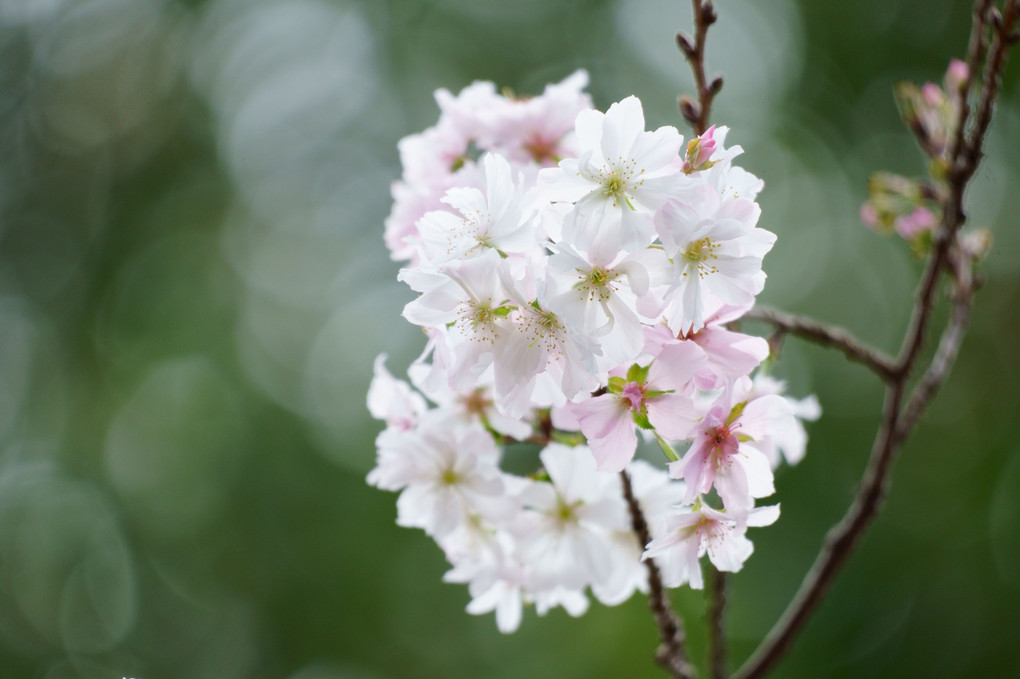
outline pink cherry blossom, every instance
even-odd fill
[[[753,544],[745,537],[746,527],[751,526],[765,526],[774,523],[779,514],[779,505],[751,509],[740,522],[726,512],[721,512],[703,504],[686,511],[682,511],[667,518],[661,536],[652,540],[647,546],[642,559],[655,559],[660,569],[664,584],[668,587],[676,587],[688,582],[692,589],[702,589],[704,585],[699,559],[707,552],[710,560],[717,569],[727,572],[737,572],[753,551]]]
[[[649,366],[645,380],[624,382],[618,393],[607,393],[576,404],[572,409],[586,438],[600,470],[609,471],[621,471],[633,458],[637,444],[634,416],[644,417],[661,437],[673,440],[685,439],[695,424],[697,416],[693,401],[686,390],[691,378],[705,363],[704,351],[692,343],[678,343],[664,347]]]
[[[753,506],[753,499],[771,495],[774,491],[772,470],[767,458],[760,450],[747,444],[745,440],[754,440],[792,426],[793,416],[789,406],[781,396],[767,395],[749,402],[732,403],[733,394],[729,390],[718,398],[694,432],[691,447],[682,459],[670,465],[671,476],[683,478],[687,484],[686,503],[693,503],[697,496],[708,492],[714,487],[727,509],[733,512],[745,512]]]

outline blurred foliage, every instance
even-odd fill
[[[526,93],[584,66],[599,107],[637,93],[652,124],[681,124],[674,97],[692,88],[672,33],[691,24],[686,2],[666,0],[0,0],[0,676],[54,679],[133,677],[348,679],[487,677],[653,677],[654,626],[640,598],[572,620],[558,611],[503,638],[490,618],[467,616],[465,588],[441,584],[444,560],[430,540],[394,525],[394,498],[364,485],[378,428],[363,407],[373,356],[385,350],[397,371],[421,350],[422,337],[398,315],[409,297],[381,243],[389,183],[399,174],[396,140],[435,122],[432,90],[486,78]],[[1020,591],[1020,471],[1014,412],[1020,393],[1015,345],[1020,297],[1019,196],[1020,64],[1013,63],[989,140],[987,163],[969,195],[972,224],[991,227],[995,239],[968,339],[954,375],[902,455],[887,506],[777,677],[1020,676],[1015,640]],[[762,225],[779,234],[764,302],[841,323],[891,352],[903,327],[918,266],[903,244],[879,238],[856,223],[868,176],[876,168],[917,176],[924,166],[891,101],[895,81],[939,81],[949,59],[966,49],[968,7],[949,0],[861,0],[851,3],[731,0],[709,37],[709,67],[727,78],[714,115],[745,149],[744,164],[765,179]],[[732,583],[729,624],[735,661],[747,654],[788,601],[828,525],[843,512],[864,463],[882,395],[874,379],[839,356],[789,340],[778,370],[798,396],[816,391],[826,413],[812,428],[808,458],[776,480],[784,517],[755,537],[757,553]],[[688,618],[694,657],[703,652],[701,594],[683,589],[675,597]]]

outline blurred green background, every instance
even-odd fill
[[[395,141],[436,121],[432,90],[487,78],[526,94],[583,66],[599,108],[633,93],[642,98],[650,126],[679,125],[674,96],[692,87],[672,34],[691,25],[688,2],[665,0],[0,0],[0,678],[84,679],[359,679],[493,677],[654,677],[655,630],[641,598],[573,620],[559,610],[540,620],[530,612],[516,635],[500,636],[491,616],[468,616],[466,588],[440,582],[446,562],[424,534],[395,527],[395,496],[365,486],[378,429],[363,405],[374,355],[385,350],[398,374],[422,348],[422,335],[399,316],[410,297],[381,241],[390,183],[400,174]],[[1020,63],[1013,62],[969,204],[972,224],[992,227],[995,239],[967,341],[954,375],[897,464],[889,503],[776,677],[1019,677],[1020,461],[1018,438],[1020,297]],[[891,101],[896,80],[939,81],[949,59],[966,49],[969,3],[931,0],[843,2],[724,0],[709,38],[709,65],[727,79],[713,116],[746,151],[742,164],[765,179],[762,225],[778,234],[763,302],[843,324],[889,351],[896,349],[919,268],[903,243],[878,237],[857,223],[867,177],[876,168],[918,175],[924,166]],[[729,624],[734,662],[747,655],[794,591],[828,525],[844,511],[863,466],[881,402],[877,380],[839,356],[789,339],[779,370],[797,396],[817,392],[824,409],[803,464],[778,474],[782,520],[754,535],[757,553],[731,582]],[[675,598],[688,619],[693,656],[703,657],[702,594],[683,589]]]

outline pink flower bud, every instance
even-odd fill
[[[922,88],[922,95],[926,104],[931,107],[935,107],[939,105],[944,98],[944,93],[936,84],[928,82]]]
[[[701,142],[698,151],[697,157],[693,164],[699,168],[704,163],[708,162],[715,151],[717,146],[714,136],[715,126],[713,125],[704,132],[699,138]]]
[[[969,70],[966,63],[958,59],[953,59],[950,63],[945,76],[945,81],[946,89],[951,92],[956,92],[959,88],[961,83],[968,78]]]
[[[701,135],[687,143],[686,158],[683,164],[682,171],[686,174],[707,169],[712,166],[710,159],[718,146],[714,138],[715,125],[713,125]]]
[[[859,216],[862,223],[867,227],[874,230],[878,224],[878,213],[874,205],[869,202],[863,202],[860,208]]]
[[[897,218],[894,223],[894,227],[897,233],[905,239],[910,240],[925,231],[933,229],[936,223],[935,215],[932,211],[924,207],[918,206],[911,213]]]

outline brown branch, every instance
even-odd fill
[[[915,387],[899,421],[896,436],[903,441],[917,423],[947,377],[959,352],[969,321],[973,298],[977,290],[972,271],[972,262],[969,257],[957,251],[953,277],[956,288],[950,320],[944,330],[935,354],[925,372]]]
[[[1016,0],[1008,0],[1003,14],[998,20],[993,7],[988,13],[993,19],[993,39],[985,67],[980,98],[973,128],[961,153],[962,163],[958,163],[953,166],[954,173],[958,173],[964,181],[968,180],[976,170],[981,157],[983,142],[991,120],[992,112],[1001,84],[1001,77],[1009,47],[1014,41],[1012,34],[1020,12],[1020,2]]]
[[[897,380],[887,387],[883,416],[864,478],[851,506],[840,522],[830,530],[814,563],[804,578],[798,591],[782,615],[756,650],[733,679],[754,679],[764,676],[789,649],[805,623],[825,595],[835,575],[850,556],[864,530],[875,516],[886,491],[886,479],[895,449],[892,423],[898,419],[905,381]]]
[[[692,4],[695,23],[695,36],[693,42],[686,34],[678,33],[676,37],[678,46],[685,56],[691,67],[695,79],[698,101],[697,105],[688,97],[684,96],[679,99],[679,107],[683,116],[692,126],[697,136],[707,131],[713,99],[723,86],[722,77],[716,77],[710,84],[705,76],[704,55],[707,29],[718,19],[711,0],[692,0]]]
[[[975,288],[967,255],[952,247],[966,218],[962,205],[964,191],[980,160],[980,151],[988,125],[1012,32],[1020,10],[1020,0],[1008,0],[1005,15],[996,20],[986,0],[977,0],[971,39],[971,58],[981,54],[986,22],[990,20],[996,34],[988,53],[975,121],[970,136],[959,136],[950,156],[949,193],[943,206],[943,217],[916,294],[914,311],[887,389],[881,421],[862,482],[848,511],[843,518],[826,536],[822,549],[790,604],[759,647],[736,675],[734,679],[756,679],[765,675],[789,649],[806,621],[821,601],[836,575],[879,510],[888,488],[890,470],[897,451],[918,421],[948,373],[956,357],[966,329]],[[948,274],[956,286],[953,311],[934,356],[904,406],[907,382],[917,362],[931,322],[936,291],[943,274]],[[957,129],[963,129],[969,118],[969,108],[961,105]]]
[[[726,574],[709,564],[708,588],[706,594],[709,600],[707,609],[708,655],[708,664],[710,676],[714,679],[724,679],[728,678],[727,654],[724,617],[726,602]]]
[[[897,374],[897,368],[891,358],[855,338],[843,328],[824,324],[811,319],[768,308],[756,307],[747,312],[741,319],[767,322],[785,333],[794,335],[821,345],[839,350],[850,360],[866,366],[885,381],[891,380]]]
[[[960,110],[952,144],[949,149],[949,157],[953,158],[959,156],[959,150],[963,148],[966,138],[965,122],[970,118],[970,111],[969,94],[974,81],[974,77],[984,60],[987,48],[986,33],[986,25],[989,11],[991,7],[991,0],[978,0],[975,4],[973,12],[971,37],[968,47],[967,64],[968,70],[966,78],[962,79],[959,85],[958,96]]]
[[[648,573],[649,591],[648,596],[649,606],[660,635],[660,646],[655,657],[658,664],[676,679],[694,679],[696,672],[686,659],[684,648],[686,641],[682,623],[673,608],[662,582],[658,567],[652,559],[645,559],[644,563]],[[634,494],[630,478],[626,471],[620,471],[624,497],[630,514],[632,529],[643,550],[652,539],[644,515]]]

